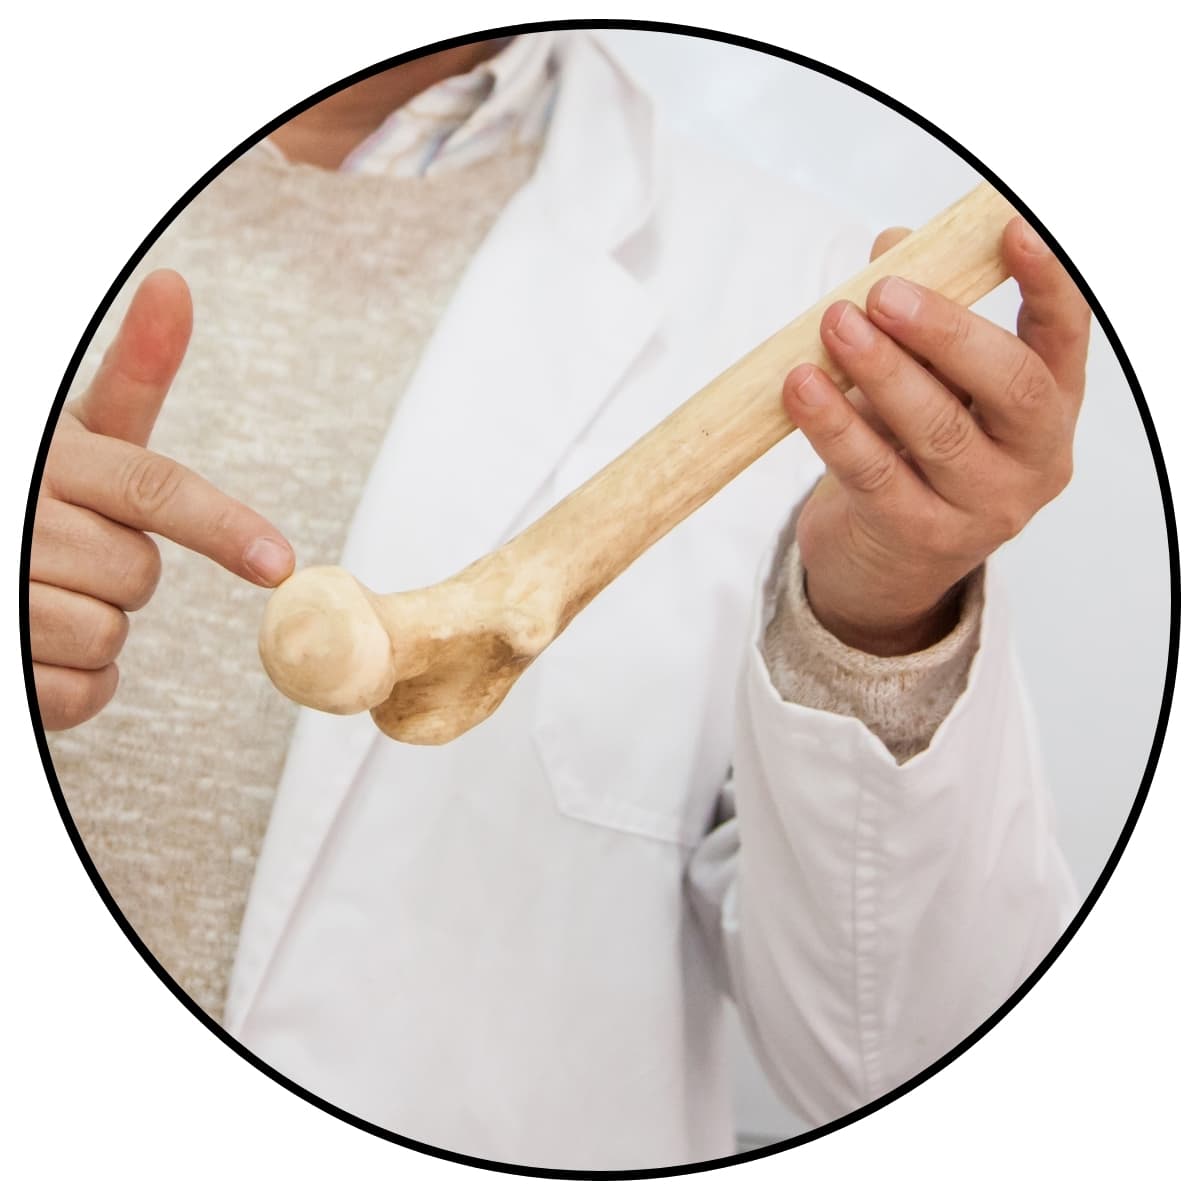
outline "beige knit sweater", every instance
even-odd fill
[[[300,563],[338,561],[349,520],[393,409],[462,271],[502,207],[533,168],[533,150],[506,151],[461,169],[414,179],[335,173],[284,163],[277,155],[255,149],[214,181],[164,234],[112,309],[78,375],[85,385],[136,284],[152,268],[171,265],[191,283],[195,304],[194,341],[154,433],[152,448],[179,459],[270,518],[292,538]],[[246,585],[202,558],[163,544],[163,579],[153,604],[134,616],[116,698],[94,721],[49,739],[59,781],[86,847],[118,905],[161,964],[207,1012],[220,1014],[242,914],[296,711],[267,682],[255,654],[258,605],[246,604]],[[973,647],[974,609],[946,645],[893,663],[849,652],[816,625],[804,601],[800,566],[792,557],[781,577],[780,605],[764,642],[773,677],[784,698],[864,718],[902,758],[921,749],[960,691]]]

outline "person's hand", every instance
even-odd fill
[[[291,574],[295,557],[287,541],[268,521],[180,465],[145,448],[162,403],[185,352],[191,332],[191,300],[185,281],[172,271],[157,271],[147,277],[135,294],[118,333],[87,389],[63,412],[51,442],[35,513],[28,588],[30,642],[38,705],[45,729],[62,730],[90,719],[110,701],[118,681],[116,662],[129,628],[126,614],[148,603],[161,573],[159,553],[147,530],[207,556],[249,582],[273,587]]]
[[[1016,218],[1003,231],[1003,256],[1023,295],[1015,335],[926,289],[896,278],[881,280],[870,291],[864,312],[846,301],[831,305],[820,327],[825,348],[857,387],[845,397],[823,370],[806,363],[789,372],[782,391],[785,409],[828,468],[801,510],[796,531],[810,606],[823,626],[847,645],[878,655],[896,655],[921,650],[949,632],[957,618],[959,583],[1065,488],[1072,474],[1072,436],[1082,400],[1090,316],[1089,306],[1062,266],[1024,219]],[[877,240],[873,259],[907,232],[894,229]]]

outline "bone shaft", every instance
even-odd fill
[[[781,405],[781,385],[789,370],[805,361],[821,366],[845,389],[850,383],[825,352],[818,329],[828,305],[843,298],[862,306],[872,285],[883,276],[898,274],[969,306],[1008,278],[1000,253],[1001,233],[1015,210],[994,188],[984,182],[718,376],[632,446],[518,536],[501,553],[515,563],[533,557],[562,581],[559,629],[643,552],[795,429]]]

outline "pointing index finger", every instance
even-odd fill
[[[88,453],[78,457],[69,473],[60,474],[57,492],[61,499],[92,510],[131,528],[159,534],[180,545],[201,554],[240,577],[261,586],[278,586],[294,568],[294,553],[284,536],[256,511],[224,494],[210,482],[173,460],[115,438],[94,435],[89,438]]]

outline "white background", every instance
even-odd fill
[[[84,1188],[102,1196],[392,1193],[404,1188],[456,1185],[515,1195],[532,1185],[407,1153],[339,1124],[282,1091],[213,1040],[156,982],[109,918],[75,860],[42,779],[22,693],[16,630],[16,566],[25,489],[37,439],[60,374],[98,299],[140,238],[196,176],[248,132],[303,95],[388,54],[504,21],[597,16],[594,8],[568,4],[465,4],[415,14],[398,6],[343,3],[320,12],[212,2],[189,11],[128,3],[69,11],[25,8],[5,39],[5,342],[11,371],[0,530],[11,569],[2,697],[8,722],[8,819],[0,846],[5,932],[5,1143],[0,1182],[17,1195],[46,1196]],[[1196,1057],[1193,862],[1197,825],[1189,748],[1197,705],[1186,658],[1157,784],[1122,864],[1090,920],[1036,991],[975,1049],[911,1096],[849,1129],[787,1154],[713,1175],[629,1186],[717,1194],[731,1186],[930,1196],[1187,1191],[1196,1179],[1183,1160],[1198,1109],[1189,1089]],[[688,20],[774,42],[846,70],[912,106],[967,146],[1013,187],[1062,242],[1105,306],[1138,371],[1167,454],[1187,552],[1196,492],[1189,434],[1196,395],[1190,297],[1196,261],[1192,230],[1190,44],[1163,4],[1139,5],[1137,24],[1082,19],[1072,6],[936,4],[778,7],[745,1],[734,9],[693,3]],[[884,213],[853,146],[840,146],[822,112],[813,113],[814,137],[825,139],[869,219],[913,221],[926,195],[897,195]],[[1064,654],[1088,615],[1060,590],[1066,577],[1051,555],[1040,562],[1056,583],[1044,600],[1073,616],[1060,632]],[[1138,574],[1155,549],[1115,536],[1106,551],[1113,577]],[[1079,725],[1077,743],[1101,761],[1111,752],[1111,731]],[[1130,482],[1108,467],[1109,516],[1121,519]],[[641,3],[638,18],[679,19],[668,4]],[[1123,679],[1095,674],[1083,690],[1112,689]]]

